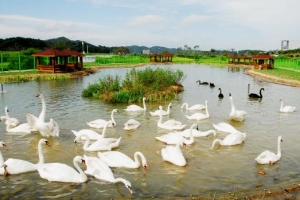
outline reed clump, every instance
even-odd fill
[[[126,74],[124,80],[121,80],[121,77],[117,75],[115,77],[108,75],[101,77],[94,84],[89,84],[87,88],[82,91],[82,96],[96,98],[108,103],[125,103],[136,102],[141,101],[143,97],[147,97],[147,101],[156,101],[167,100],[171,99],[176,98],[178,93],[184,90],[184,89],[181,83],[185,78],[183,71],[179,70],[173,70],[169,68],[155,68],[147,67],[147,68],[140,70],[133,68],[128,72]]]

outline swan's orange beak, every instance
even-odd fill
[[[82,160],[82,164],[86,167],[87,167],[86,162],[83,158]]]
[[[143,168],[143,172],[146,172],[147,168],[147,165],[144,165]]]
[[[51,147],[50,143],[48,141],[44,142],[47,144],[45,145]]]
[[[9,150],[8,149],[6,144],[5,144],[2,145],[3,149]]]

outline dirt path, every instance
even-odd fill
[[[247,74],[256,78],[266,81],[279,84],[291,86],[296,87],[300,87],[300,81],[291,80],[287,79],[280,78],[273,76],[268,75],[257,72],[253,70],[248,70],[246,74]]]

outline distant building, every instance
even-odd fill
[[[147,50],[143,50],[142,54],[147,55],[148,55],[150,54],[150,50],[149,49]]]
[[[281,50],[287,50],[296,49],[300,48],[300,41],[292,40],[282,40],[281,43]]]

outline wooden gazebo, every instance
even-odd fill
[[[228,56],[228,64],[241,65],[251,65],[256,69],[270,69],[274,68],[274,59],[272,56],[268,55],[265,55],[261,54],[263,55],[247,56],[240,56],[234,55]]]
[[[56,49],[51,48],[37,53],[31,54],[36,58],[36,62],[37,70],[41,72],[48,72],[52,73],[63,72],[70,72],[76,70],[81,70],[83,67],[83,58],[84,54],[82,54],[79,52],[72,50],[65,50],[61,51]]]
[[[150,58],[150,62],[173,62],[172,60],[174,56],[174,54],[170,53],[164,53],[160,54],[150,54],[149,57]]]

